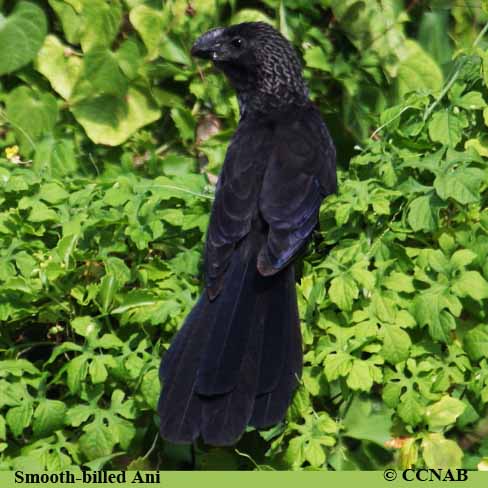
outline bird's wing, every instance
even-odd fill
[[[259,154],[269,145],[266,141],[266,131],[261,131],[251,124],[241,123],[228,149],[218,183],[208,229],[205,252],[205,273],[207,290],[211,299],[218,295],[222,282],[223,276],[230,262],[236,244],[250,232],[252,219],[256,212],[259,193],[259,170],[260,162],[267,157],[263,154]]]
[[[269,226],[267,243],[261,250],[258,261],[258,268],[261,274],[266,276],[274,274],[289,263],[306,242],[317,224],[320,205],[324,197],[335,192],[337,186],[336,175],[335,149],[327,129],[316,109],[311,107],[297,114],[295,119],[278,125],[274,137],[274,147],[264,177],[259,199],[260,212]]]

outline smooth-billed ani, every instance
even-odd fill
[[[288,41],[272,27],[263,23],[244,23],[226,28],[216,28],[201,36],[192,47],[192,55],[211,60],[227,77],[237,92],[241,115],[238,127],[228,149],[218,183],[206,239],[204,264],[206,288],[173,341],[161,364],[160,376],[163,387],[159,403],[160,431],[163,438],[176,443],[190,443],[200,436],[210,445],[229,445],[235,443],[249,424],[258,428],[269,427],[283,419],[301,374],[302,355],[293,261],[310,237],[317,224],[319,208],[324,197],[336,191],[335,147],[317,109],[309,100],[307,88],[302,76],[299,58]]]

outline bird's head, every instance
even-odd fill
[[[301,64],[295,51],[289,42],[276,30],[268,24],[260,22],[248,22],[224,28],[215,28],[204,34],[196,40],[191,50],[192,56],[212,60],[216,67],[225,73],[236,90],[243,110],[253,110],[266,111],[292,104],[302,104],[307,100],[308,92],[301,73]]]

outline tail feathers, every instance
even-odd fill
[[[170,348],[165,354],[161,362],[159,373],[161,379],[165,380],[173,375],[174,370],[178,365],[186,344],[188,336],[192,333],[191,324],[201,316],[201,309],[204,305],[199,302],[194,307],[188,316],[183,326],[173,340]]]
[[[271,285],[266,292],[266,306],[263,312],[265,316],[265,325],[263,345],[263,353],[259,377],[258,394],[270,392],[276,389],[282,375],[282,371],[287,360],[286,356],[288,352],[287,348],[289,343],[291,331],[294,323],[298,324],[298,318],[293,311],[296,304],[296,296],[293,267],[289,267],[278,274],[264,279]]]
[[[238,380],[236,388],[227,394],[207,398],[202,412],[202,437],[207,444],[220,446],[233,444],[243,433],[251,417],[257,392],[257,387],[259,375],[259,368],[262,350],[263,328],[263,318],[255,315],[248,324],[252,329],[249,335],[244,356],[240,368]]]
[[[215,318],[215,326],[210,334],[197,375],[196,391],[202,395],[209,396],[225,394],[235,389],[239,379],[242,364],[248,342],[251,329],[252,317],[255,313],[257,296],[256,289],[257,272],[252,261],[243,262],[236,258],[229,270],[224,284],[225,288],[215,302],[227,301],[228,305],[220,307]]]
[[[301,367],[301,343],[293,271],[291,267],[271,277],[263,277],[257,272],[255,259],[247,263],[232,262],[220,295],[212,302],[204,292],[174,340],[161,365],[160,374],[163,386],[158,408],[161,420],[160,429],[163,438],[176,443],[189,443],[201,435],[205,442],[212,445],[230,445],[236,442],[249,423],[258,427],[271,425],[283,419],[295,388]]]
[[[286,357],[278,383],[274,389],[263,394],[259,394],[256,399],[253,412],[249,424],[258,429],[267,428],[281,421],[285,416],[287,409],[291,402],[293,394],[298,384],[301,375],[302,363],[301,334],[299,325],[296,299],[292,301],[294,307],[290,309],[291,317],[294,317],[288,325],[290,326],[287,345],[286,343]]]
[[[280,283],[281,289],[277,286],[273,290],[274,295],[270,300],[271,306],[268,311],[263,348],[263,355],[259,385],[252,416],[249,423],[258,429],[268,427],[281,421],[284,417],[301,374],[302,362],[301,337],[294,279],[294,269],[290,267],[282,273],[289,273]],[[276,355],[265,354],[270,347],[276,348]],[[279,296],[285,306],[275,306]],[[281,359],[278,358],[280,340],[275,340],[278,336],[281,341]],[[280,294],[274,293],[279,290]]]
[[[202,402],[199,396],[194,394],[195,382],[195,376],[200,362],[201,350],[201,342],[207,334],[209,329],[208,318],[208,303],[203,295],[188,317],[185,324],[178,334],[163,361],[160,370],[160,376],[164,386],[163,393],[160,397],[158,407],[160,418],[160,433],[163,438],[176,443],[191,443],[199,436],[200,432]]]

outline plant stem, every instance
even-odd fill
[[[448,92],[456,81],[460,73],[466,62],[467,58],[463,57],[459,63],[458,67],[449,81],[441,92],[437,99],[435,100],[425,112],[423,120],[426,121],[433,111]],[[488,29],[488,24],[487,22],[473,43],[472,48],[476,47],[479,43]]]

